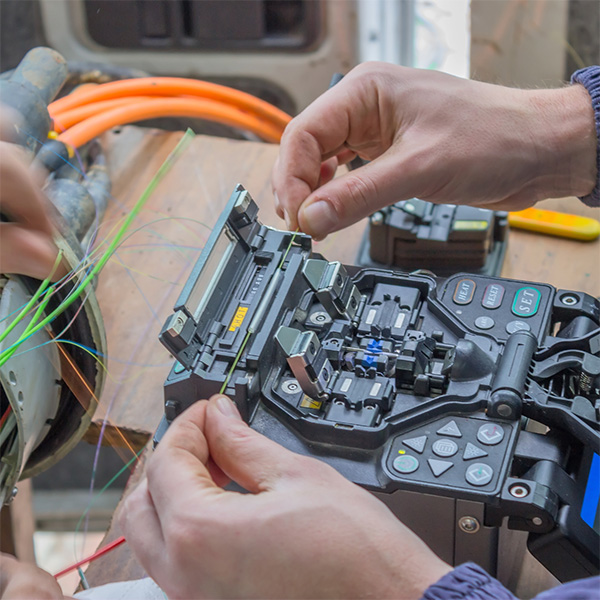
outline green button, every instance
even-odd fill
[[[525,318],[534,316],[537,313],[541,297],[541,293],[536,288],[530,287],[523,287],[517,291],[513,302],[512,309],[513,314]]]
[[[175,374],[178,374],[184,371],[185,369],[185,368],[180,362],[176,362],[174,366],[173,370]]]
[[[395,470],[402,474],[408,474],[413,472],[417,470],[419,466],[419,461],[414,457],[410,455],[402,455],[395,458],[393,462],[393,466]]]

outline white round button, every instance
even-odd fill
[[[475,321],[475,326],[479,329],[483,330],[487,330],[493,328],[496,322],[491,318],[487,316],[479,316]]]
[[[419,460],[413,456],[409,455],[402,455],[395,458],[393,462],[393,466],[395,470],[402,474],[409,474],[417,470],[419,466]]]
[[[508,323],[505,328],[507,333],[512,334],[518,331],[531,331],[531,326],[523,321],[515,320]]]
[[[491,481],[494,473],[492,468],[488,465],[484,463],[474,463],[468,467],[465,474],[465,478],[467,482],[474,486],[485,486]]]
[[[450,457],[456,454],[458,450],[458,446],[456,442],[450,439],[443,438],[437,440],[433,443],[432,448],[433,453],[440,457]]]
[[[480,426],[477,433],[477,439],[483,444],[490,446],[499,444],[502,440],[504,436],[504,430],[500,425],[493,423],[487,423]]]

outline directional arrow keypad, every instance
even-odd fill
[[[419,454],[423,453],[427,439],[426,435],[416,437],[412,438],[403,440],[402,443],[409,448],[419,453]]]
[[[436,431],[438,435],[446,435],[446,436],[459,438],[463,436],[458,426],[454,420],[452,420]]]
[[[453,465],[453,463],[449,461],[445,461],[434,459],[428,459],[428,463],[431,470],[436,477],[438,477],[450,469]]]
[[[463,453],[462,458],[466,461],[487,456],[489,456],[487,452],[475,445],[469,442],[468,442]]]

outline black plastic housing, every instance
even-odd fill
[[[537,537],[537,556],[562,580],[598,571],[598,531],[577,516],[592,480],[582,458],[600,452],[600,333],[597,300],[583,293],[557,290],[550,285],[461,273],[442,281],[427,275],[368,268],[346,267],[311,253],[310,237],[267,228],[257,220],[258,206],[239,185],[221,216],[171,315],[160,333],[160,340],[178,360],[165,382],[165,417],[154,439],[158,443],[168,424],[187,406],[222,390],[234,399],[243,417],[253,428],[291,450],[324,460],[352,481],[373,492],[444,559],[454,564],[470,559],[495,572],[498,528],[504,521],[511,528],[529,531]],[[531,418],[549,427],[546,436],[524,430]],[[560,537],[551,552],[569,551],[569,560],[548,559],[547,546]]]

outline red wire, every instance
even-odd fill
[[[0,419],[0,429],[1,429],[8,417],[11,411],[11,406],[10,404]]]
[[[54,578],[58,579],[62,576],[78,568],[86,563],[90,563],[122,544],[126,541],[123,535],[112,542],[101,548],[91,555],[66,568],[54,575]]]

